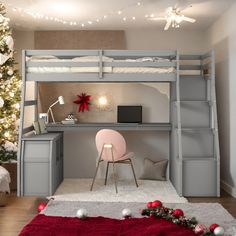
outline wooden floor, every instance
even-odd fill
[[[40,202],[46,202],[46,200],[41,198],[33,197],[24,197],[18,198],[15,194],[11,194],[8,198],[8,204],[4,207],[0,207],[0,236],[14,236],[18,235],[18,234],[25,224],[27,224],[37,213],[37,207]],[[224,192],[223,191],[220,198],[188,198],[189,202],[195,202],[193,203],[202,202],[214,202],[222,204],[236,219],[236,199]]]

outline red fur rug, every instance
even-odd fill
[[[88,217],[87,219],[81,220],[75,217],[64,217],[46,216],[42,214],[39,214],[27,225],[23,228],[19,236],[78,236],[82,235],[89,236],[139,236],[143,235],[152,236],[195,236],[195,233],[191,230],[182,226],[177,225],[164,219],[146,218],[131,218],[122,220],[100,217]]]

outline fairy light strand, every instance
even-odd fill
[[[24,17],[24,15],[28,15],[35,19],[36,20],[38,19],[48,21],[53,21],[60,24],[74,26],[78,26],[83,27],[88,26],[94,24],[98,24],[106,20],[112,16],[116,16],[117,15],[121,17],[120,19],[124,21],[131,19],[129,20],[134,21],[138,18],[135,16],[128,16],[124,14],[124,12],[131,8],[135,7],[139,7],[143,5],[144,5],[144,0],[143,0],[133,3],[129,4],[117,10],[108,12],[102,16],[100,17],[96,17],[93,19],[89,19],[81,21],[77,20],[68,20],[64,18],[57,17],[51,16],[47,14],[43,14],[40,12],[33,11],[28,9],[24,9],[21,7],[13,6],[12,4],[6,3],[4,4],[7,6],[13,11],[19,13],[20,16]]]

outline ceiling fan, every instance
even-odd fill
[[[179,28],[182,21],[184,21],[192,23],[196,22],[196,20],[192,18],[184,16],[185,15],[181,14],[181,10],[179,8],[175,7],[168,7],[166,11],[166,16],[162,17],[149,17],[148,20],[152,20],[154,21],[161,20],[165,20],[166,22],[166,26],[165,24],[164,30],[168,30],[170,26],[173,28]]]

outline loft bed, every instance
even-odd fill
[[[49,125],[48,130],[54,132],[58,132],[75,129],[97,129],[106,127],[123,130],[164,130],[171,133],[170,138],[170,178],[179,195],[192,196],[219,196],[219,151],[217,121],[215,94],[215,83],[214,52],[200,55],[179,55],[177,50],[157,51],[123,50],[23,50],[22,65],[23,82],[22,97],[22,108],[29,106],[35,106],[34,119],[37,120],[38,116],[37,106],[38,102],[38,83],[43,82],[55,82],[96,83],[132,83],[165,82],[170,83],[170,123],[156,124],[144,124],[132,126],[102,123],[88,124],[79,124],[65,127],[64,125]],[[194,158],[187,159],[183,157],[186,138],[182,140],[183,132],[212,132],[214,139],[214,150],[211,156],[202,157],[194,156]],[[183,103],[187,103],[190,108],[193,104],[204,103],[208,104],[209,108],[209,127],[193,127],[185,127],[181,122],[181,116],[185,114],[181,109]],[[24,149],[22,152],[21,142],[27,134],[33,130],[33,126],[24,127],[24,109],[22,109],[21,116],[19,140],[18,167],[18,195],[24,195],[23,186],[24,172],[22,164],[24,161]],[[211,176],[208,181],[198,180],[206,186],[200,191],[200,195],[195,192],[198,187],[184,179],[190,172],[195,174],[193,181],[198,178],[198,172],[202,176],[208,177],[208,170],[204,169],[205,165],[210,168]],[[29,81],[35,82],[35,100],[25,101],[26,85]],[[191,165],[192,159],[198,163],[198,169]],[[197,94],[203,94],[200,99]],[[207,166],[203,160],[209,162]],[[201,173],[202,169],[207,172]],[[195,105],[195,109],[200,108]]]
[[[25,64],[26,80],[30,81],[71,82],[75,81],[86,82],[171,82],[176,80],[177,75],[184,75],[188,74],[195,75],[199,75],[202,73],[200,65],[196,65],[195,67],[179,67],[179,55],[177,51],[148,51],[114,50],[26,50],[23,56]]]

